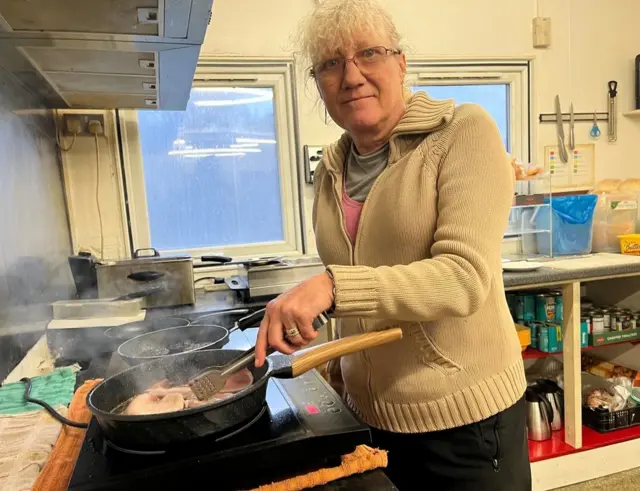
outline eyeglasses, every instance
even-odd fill
[[[327,79],[342,76],[347,62],[352,61],[363,73],[368,73],[383,61],[390,55],[396,55],[401,54],[401,50],[387,48],[382,46],[376,46],[363,49],[355,53],[352,58],[347,58],[343,56],[329,59],[314,65],[311,70],[311,75],[314,77]]]

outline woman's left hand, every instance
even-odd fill
[[[313,320],[320,314],[330,309],[333,304],[333,280],[326,272],[308,279],[271,301],[267,306],[265,315],[260,325],[255,349],[256,357],[255,365],[260,368],[265,362],[267,348],[270,346],[281,353],[290,354],[312,341],[318,334],[313,328]],[[293,337],[287,336],[287,331],[300,332]]]

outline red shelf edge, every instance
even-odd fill
[[[577,449],[564,442],[565,435],[564,430],[553,432],[551,439],[542,442],[538,442],[529,440],[528,445],[530,462],[532,463],[580,452],[591,450],[640,438],[640,425],[630,427],[606,433],[600,433],[584,425],[582,428],[583,446]]]

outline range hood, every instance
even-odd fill
[[[73,108],[81,109],[141,108],[171,110],[184,110],[187,104],[201,46],[211,16],[212,0],[0,0],[0,68],[8,72],[27,88],[43,98],[47,107],[57,109]]]

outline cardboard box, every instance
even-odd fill
[[[635,330],[617,331],[609,331],[590,334],[590,344],[593,346],[598,346],[612,344],[640,339],[640,330],[636,329]]]

